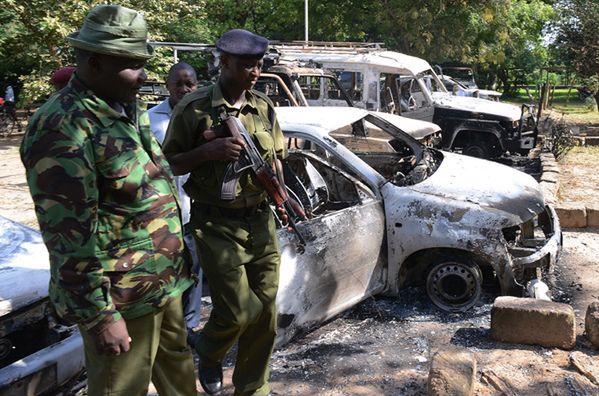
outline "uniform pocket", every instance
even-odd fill
[[[150,239],[142,239],[144,240],[120,244],[111,249],[99,252],[97,256],[102,265],[103,270],[109,272],[126,272],[154,258],[155,252],[153,244]]]

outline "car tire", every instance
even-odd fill
[[[486,159],[490,158],[490,152],[488,146],[483,142],[472,142],[462,149],[462,154],[478,158]]]
[[[426,290],[429,297],[434,304],[443,311],[452,312],[462,312],[466,311],[475,305],[481,297],[483,277],[481,270],[477,264],[465,258],[449,258],[431,265],[427,273],[426,280]]]

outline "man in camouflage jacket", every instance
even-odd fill
[[[192,356],[186,346],[186,331],[182,314],[181,294],[192,284],[186,265],[179,206],[172,174],[157,142],[150,132],[147,115],[137,118],[133,110],[137,91],[146,78],[144,66],[154,51],[146,44],[147,27],[140,13],[120,6],[106,5],[91,9],[80,31],[68,36],[77,60],[77,70],[67,86],[49,99],[32,117],[21,147],[21,157],[27,171],[27,178],[43,238],[49,252],[51,269],[50,298],[58,314],[63,318],[77,323],[82,333],[88,373],[88,395],[145,394],[151,379],[161,395],[196,395]]]

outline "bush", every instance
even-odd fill
[[[598,111],[597,104],[596,100],[595,100],[594,96],[589,96],[591,97],[587,97],[584,101],[584,106],[590,111]]]
[[[549,135],[545,142],[545,147],[552,152],[557,160],[561,159],[574,145],[575,141],[571,129],[566,124],[563,118],[558,121],[551,123]]]

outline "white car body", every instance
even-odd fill
[[[49,320],[48,298],[49,268],[48,253],[39,232],[0,216],[0,394],[15,395],[36,395],[48,392],[65,383],[83,369],[84,363],[82,340],[75,327],[67,327],[56,324]]]
[[[332,169],[322,173],[327,164],[355,186],[355,199],[345,207],[323,213],[299,224],[308,242],[303,250],[297,251],[295,237],[283,230],[279,231],[282,252],[281,285],[277,299],[281,324],[280,341],[284,341],[300,330],[313,326],[367,297],[377,293],[397,294],[401,287],[417,282],[430,264],[440,256],[456,254],[470,257],[481,266],[489,267],[495,273],[503,293],[521,293],[527,278],[524,274],[532,268],[548,268],[555,264],[561,248],[561,232],[558,219],[551,207],[545,205],[539,184],[530,176],[500,164],[450,153],[427,149],[441,160],[435,172],[424,180],[412,185],[397,186],[368,164],[368,155],[358,157],[337,139],[341,138],[359,148],[359,141],[381,147],[381,137],[351,137],[339,131],[373,113],[354,108],[311,108],[277,108],[277,117],[292,146],[298,142],[312,142],[310,147],[321,147],[323,152],[320,156],[302,148],[290,151],[289,163],[297,162],[296,157],[303,157],[316,166],[327,182],[331,180]],[[545,234],[531,247],[522,232],[520,240],[507,240],[508,231],[530,226],[538,231],[542,222]],[[402,129],[399,117],[391,123]],[[409,140],[409,136],[397,132],[398,138]],[[455,310],[469,308],[456,303]],[[308,194],[315,189],[305,183]],[[380,155],[387,155],[386,148]],[[389,156],[397,155],[389,150]],[[318,175],[315,184],[320,184]]]

